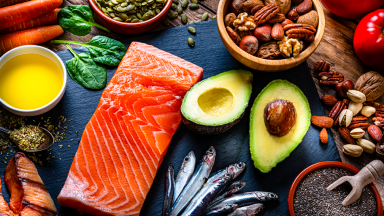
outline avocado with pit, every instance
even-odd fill
[[[247,106],[252,92],[252,83],[253,75],[250,71],[242,70],[233,70],[224,72],[201,81],[193,86],[186,94],[182,102],[181,111],[183,123],[192,131],[201,134],[218,134],[226,131],[239,122],[242,117]]]
[[[301,142],[308,130],[310,126],[311,113],[308,101],[304,94],[296,85],[284,80],[274,80],[267,85],[259,94],[255,100],[251,109],[250,124],[250,148],[251,156],[254,162],[255,167],[264,173],[268,172],[280,162],[287,158],[290,154]]]

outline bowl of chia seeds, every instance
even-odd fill
[[[383,216],[383,206],[381,197],[375,185],[372,183],[364,187],[360,198],[355,202],[347,206],[343,206],[342,202],[348,195],[352,189],[351,185],[348,183],[343,184],[331,191],[327,191],[326,188],[342,176],[351,176],[358,173],[359,169],[345,163],[333,161],[327,161],[312,165],[303,170],[295,179],[290,189],[288,199],[288,212],[290,216],[332,215],[355,216]]]

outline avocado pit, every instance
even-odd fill
[[[198,104],[201,109],[207,114],[211,116],[219,116],[224,115],[228,113],[232,110],[234,102],[234,97],[233,95],[228,89],[224,88],[211,88],[199,96],[198,100]]]
[[[264,122],[269,133],[280,137],[286,134],[291,130],[294,125],[296,121],[296,111],[293,103],[287,100],[281,99],[277,99],[267,104],[264,109]]]

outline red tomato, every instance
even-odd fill
[[[360,22],[357,27],[355,31],[353,44],[356,53],[361,60],[366,64],[377,69],[384,70],[384,9],[379,9],[364,17]]]
[[[331,12],[341,17],[352,19],[356,19],[360,18],[369,13],[375,10],[380,8],[384,3],[384,0],[321,0],[322,4]]]

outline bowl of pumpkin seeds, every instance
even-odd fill
[[[171,6],[173,0],[90,0],[89,2],[91,7],[94,12],[94,18],[101,24],[112,31],[123,34],[138,34],[152,29],[159,25],[166,17],[167,13]]]

